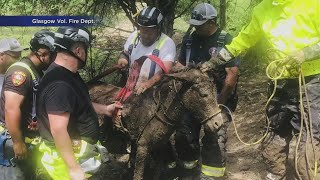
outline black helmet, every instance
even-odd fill
[[[60,27],[55,34],[55,38],[54,39],[56,48],[59,48],[65,50],[71,50],[72,45],[77,42],[82,42],[85,44],[86,48],[88,48],[91,42],[92,37],[91,34],[86,28],[82,27]]]
[[[160,10],[154,7],[146,7],[140,12],[137,19],[137,23],[139,26],[148,27],[153,27],[161,25],[163,20],[163,15],[162,15]]]
[[[48,30],[41,30],[33,35],[32,39],[30,41],[30,49],[35,52],[36,51],[37,51],[44,46],[48,48],[51,52],[53,52],[55,51],[54,42],[54,33]]]

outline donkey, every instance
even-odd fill
[[[193,113],[196,120],[203,124],[207,132],[213,132],[223,121],[220,108],[218,106],[216,99],[216,90],[213,83],[206,74],[197,69],[187,69],[187,70],[167,75],[158,86],[148,90],[139,96],[134,95],[128,98],[124,105],[122,112],[122,121],[124,132],[127,132],[130,138],[135,140],[137,146],[135,164],[134,175],[133,179],[138,180],[143,179],[145,164],[150,155],[151,149],[162,143],[167,142],[174,131],[183,114],[187,111]],[[114,96],[119,89],[110,85],[99,85],[91,88],[90,93],[94,102],[107,103],[110,96]]]

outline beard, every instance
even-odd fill
[[[87,60],[85,59],[86,60],[82,60],[78,59],[78,69],[83,69],[86,65]]]

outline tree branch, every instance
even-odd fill
[[[130,12],[127,10],[131,8],[127,7],[129,6],[127,5],[121,0],[117,0],[117,1],[120,5],[124,11],[126,15],[133,25],[135,25],[135,22],[132,17],[131,12]]]
[[[187,10],[190,10],[191,6],[198,0],[192,0],[194,1],[190,3],[187,8],[186,8],[178,15],[173,18],[176,19],[180,17],[184,14],[185,14]]]

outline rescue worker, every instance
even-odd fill
[[[21,57],[21,52],[25,49],[20,45],[19,41],[13,38],[6,38],[0,40],[0,91],[1,93],[5,73],[9,67]]]
[[[279,73],[274,74],[281,76],[277,82],[276,92],[267,109],[267,115],[271,122],[271,129],[268,135],[263,142],[263,156],[268,166],[268,173],[266,179],[278,180],[279,179],[286,179],[286,167],[289,150],[289,144],[294,133],[297,136],[299,141],[297,163],[298,167],[296,167],[298,174],[295,175],[297,179],[319,179],[319,168],[315,169],[314,164],[319,161],[320,119],[319,115],[320,109],[320,96],[319,91],[320,77],[320,0],[263,0],[260,4],[255,7],[253,11],[251,22],[233,39],[232,43],[219,51],[219,59],[217,63],[222,63],[227,62],[253,46],[263,37],[265,38],[272,51],[274,59],[279,61],[278,65]],[[302,70],[306,85],[302,85],[303,95],[302,100],[300,100],[299,92],[299,78],[300,70]],[[305,118],[302,129],[300,128],[301,124],[301,117]],[[270,83],[269,89],[273,89],[275,83]],[[312,133],[312,135],[308,134],[306,124]],[[299,108],[300,103],[303,103],[303,110]],[[308,96],[310,107],[306,104]],[[301,138],[297,135],[302,131]],[[315,172],[318,176],[314,177]],[[313,137],[313,143],[310,142]],[[276,69],[271,71],[277,72]]]
[[[77,71],[85,66],[87,61],[88,49],[92,40],[91,34],[86,28],[80,27],[60,27],[55,34],[55,44],[57,55],[55,60],[48,69],[39,86],[39,90],[37,98],[37,112],[39,116],[39,131],[43,140],[39,149],[43,154],[41,161],[51,178],[56,179],[71,179],[73,180],[86,179],[85,173],[92,174],[98,171],[101,164],[106,161],[107,152],[105,148],[97,143],[99,134],[99,125],[97,113],[103,115],[111,116],[115,108],[120,108],[122,107],[114,104],[108,105],[104,105],[91,102],[87,86]]]
[[[159,58],[164,65],[166,70],[169,71],[173,65],[176,53],[176,49],[175,44],[171,38],[161,32],[162,28],[163,20],[163,16],[160,11],[160,10],[154,7],[146,7],[138,14],[137,20],[138,30],[131,33],[124,46],[124,49],[119,58],[118,63],[122,68],[130,68],[134,63],[137,60],[143,56],[149,55],[153,55]],[[134,90],[137,95],[142,93],[156,84],[161,79],[163,72],[162,67],[158,63],[147,58],[144,62],[141,68],[137,83]]]
[[[202,178],[211,179],[208,177],[221,177],[225,175],[226,161],[226,152],[227,130],[230,120],[230,116],[227,116],[226,110],[223,108],[224,117],[228,117],[218,130],[214,133],[206,132],[202,140],[203,146],[200,153],[199,136],[201,124],[193,120],[193,115],[190,113],[186,113],[183,117],[181,124],[176,131],[176,145],[175,143],[178,158],[181,162],[182,167],[191,173],[196,173],[201,164],[201,173]],[[189,24],[195,28],[195,31],[186,34],[183,40],[181,49],[178,61],[184,65],[196,65],[208,61],[212,56],[217,55],[218,50],[228,44],[232,41],[232,36],[228,33],[222,30],[217,24],[217,11],[213,6],[207,3],[199,3],[193,10]],[[209,76],[213,79],[217,89],[217,100],[219,104],[226,105],[231,111],[235,110],[237,103],[237,97],[236,88],[238,77],[240,60],[237,57],[225,64],[219,65],[213,72],[209,72]],[[199,163],[200,155],[202,156],[202,164]]]
[[[125,87],[124,87],[126,94],[122,94],[122,97],[118,99],[125,99],[132,91],[137,95],[142,93],[151,88],[159,82],[164,74],[170,71],[173,65],[176,53],[176,47],[173,40],[162,32],[163,20],[163,16],[160,10],[155,7],[147,7],[138,13],[136,21],[139,30],[132,32],[124,45],[124,49],[119,57],[118,64],[123,69],[129,68],[129,76]],[[132,140],[131,146],[127,147],[128,143],[126,137],[117,136],[117,141],[120,142],[122,149],[130,149],[129,152],[135,152],[135,140]],[[171,152],[172,150],[168,143],[165,147],[153,151],[154,157],[161,157],[155,154],[169,151]],[[112,123],[117,127],[117,120]],[[160,159],[165,162],[170,160],[164,159]],[[172,155],[174,153],[168,153],[168,155]],[[120,150],[120,152],[124,152],[124,150]],[[173,158],[172,156],[167,159]],[[108,131],[112,133],[112,130]]]
[[[36,148],[32,148],[31,139],[36,138],[38,134],[36,124],[35,97],[38,84],[43,74],[42,71],[46,69],[52,61],[55,55],[54,40],[54,33],[47,30],[42,30],[36,33],[35,33],[30,42],[30,54],[19,61],[10,66],[5,75],[3,86],[1,93],[0,112],[0,121],[7,129],[4,134],[2,134],[5,141],[0,143],[5,150],[4,157],[2,156],[1,165],[4,166],[5,172],[1,174],[2,178],[7,179],[31,179],[35,174],[36,157],[37,153]]]

